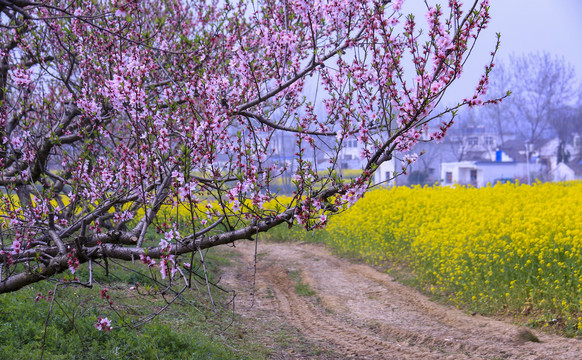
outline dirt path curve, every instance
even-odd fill
[[[241,264],[234,273],[225,274],[224,281],[237,290],[237,308],[242,315],[248,317],[262,317],[263,321],[278,319],[293,326],[306,338],[342,358],[373,359],[582,359],[582,341],[537,333],[541,343],[522,341],[518,335],[520,328],[510,324],[479,316],[470,316],[454,308],[433,303],[416,291],[394,281],[390,276],[365,265],[354,264],[334,256],[323,246],[303,243],[259,243],[256,282],[253,298],[251,289],[255,251],[253,242],[237,244],[235,251],[241,252]],[[298,277],[315,292],[316,296],[300,296],[296,289]],[[292,358],[319,357],[286,353],[274,358]],[[328,353],[318,358],[335,358]]]

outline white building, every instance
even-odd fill
[[[343,146],[337,155],[337,163],[338,171],[341,171],[344,177],[350,177],[350,173],[356,173],[359,175],[361,170],[365,168],[368,160],[366,158],[362,159],[361,154],[363,149],[360,143],[354,138],[351,137],[346,139]],[[395,171],[395,160],[391,159],[381,164],[375,171],[373,179],[375,184],[380,184],[390,186],[395,185],[395,181],[393,178]],[[318,166],[328,167],[331,165],[330,154],[322,153],[322,158],[318,160]]]
[[[477,187],[481,187],[485,186],[489,183],[494,184],[498,182],[513,181],[518,180],[526,184],[528,180],[528,173],[529,171],[531,182],[535,180],[534,174],[539,173],[542,167],[540,163],[532,163],[528,164],[524,162],[507,161],[503,162],[485,161],[465,161],[459,162],[442,163],[441,170],[442,185],[449,185],[457,184],[466,185],[471,185]]]
[[[377,184],[387,185],[391,186],[395,185],[394,173],[395,171],[395,163],[394,158],[390,160],[385,162],[380,165],[376,170],[374,177],[374,183]]]

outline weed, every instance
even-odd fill
[[[528,329],[524,328],[522,328],[518,331],[517,338],[519,342],[532,342],[539,343],[541,342],[539,338]]]
[[[295,285],[295,290],[298,295],[307,297],[311,297],[316,296],[316,292],[310,287],[310,285],[303,282],[301,277],[301,273],[299,270],[289,271],[289,276],[293,279],[296,284]]]

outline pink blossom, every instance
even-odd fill
[[[156,262],[156,261],[152,259],[148,256],[144,255],[146,254],[141,254],[140,257],[140,261],[141,259],[142,263],[147,265],[150,267],[151,267],[155,266]]]
[[[21,68],[16,68],[12,73],[13,80],[15,86],[23,88],[30,88],[32,84],[32,73],[30,70],[26,70]]]
[[[113,301],[112,301],[108,292],[109,289],[105,288],[101,290],[100,295],[101,298],[106,300],[109,304],[109,305],[113,305]]]
[[[117,223],[126,222],[132,219],[134,215],[134,212],[128,211],[124,211],[120,212],[116,212],[113,217],[113,220]]]
[[[16,149],[20,149],[24,143],[23,139],[20,137],[16,136],[12,138],[11,137],[11,141],[10,139],[12,146]]]
[[[237,200],[235,200],[232,204],[231,208],[233,212],[238,212],[240,209],[240,205],[241,205],[239,201]]]
[[[99,317],[97,321],[94,325],[98,331],[106,331],[108,332],[112,330],[111,321],[106,317],[103,318]]]
[[[167,242],[165,244],[167,247],[168,243],[175,239],[178,239],[180,236],[178,232],[174,229],[169,229],[171,230],[166,231],[164,235],[164,237],[165,241]],[[162,242],[163,240],[161,240],[159,245],[163,247]]]
[[[404,0],[393,0],[392,4],[392,8],[396,11],[400,11],[403,4]]]
[[[173,170],[172,173],[172,178],[175,179],[176,182],[181,185],[184,184],[184,176],[182,172],[175,170]]]
[[[15,239],[12,244],[12,249],[11,254],[14,255],[21,253],[22,249],[22,244],[21,240],[17,239]]]
[[[162,255],[160,262],[160,271],[162,279],[164,279],[169,276],[172,278],[177,271],[177,267],[176,269],[175,264],[174,256],[172,255]]]
[[[452,46],[452,41],[449,35],[448,34],[444,34],[446,35],[440,36],[437,40],[437,47],[439,47],[440,51],[444,51],[442,52],[449,50]]]
[[[432,83],[430,89],[431,87],[431,92],[433,95],[437,93],[442,89],[444,84],[442,82],[438,81]]]
[[[170,251],[171,247],[170,243],[164,239],[161,239],[159,243],[160,248],[161,246],[161,251],[167,253]]]
[[[74,249],[73,249],[67,254],[68,256],[68,267],[71,273],[74,274],[80,265],[80,263],[78,259],[75,255],[76,250]]]
[[[409,164],[415,163],[418,158],[418,154],[406,154],[404,158],[406,163]]]
[[[77,101],[77,105],[81,110],[87,114],[94,115],[99,115],[101,111],[101,105],[97,103],[94,99],[90,99],[86,96],[81,98]]]

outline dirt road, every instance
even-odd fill
[[[324,246],[299,243],[258,243],[258,260],[254,291],[252,286],[255,250],[253,242],[239,243],[234,251],[241,253],[239,266],[224,275],[223,281],[237,291],[237,312],[248,319],[294,329],[291,333],[323,351],[317,352],[298,348],[297,342],[291,341],[286,349],[278,346],[273,357],[283,359],[299,358],[410,359],[582,359],[582,341],[535,332],[541,343],[523,340],[519,333],[524,329],[510,324],[479,316],[472,316],[454,308],[434,303],[418,292],[396,282],[388,275],[365,265],[355,264],[334,256]]]

